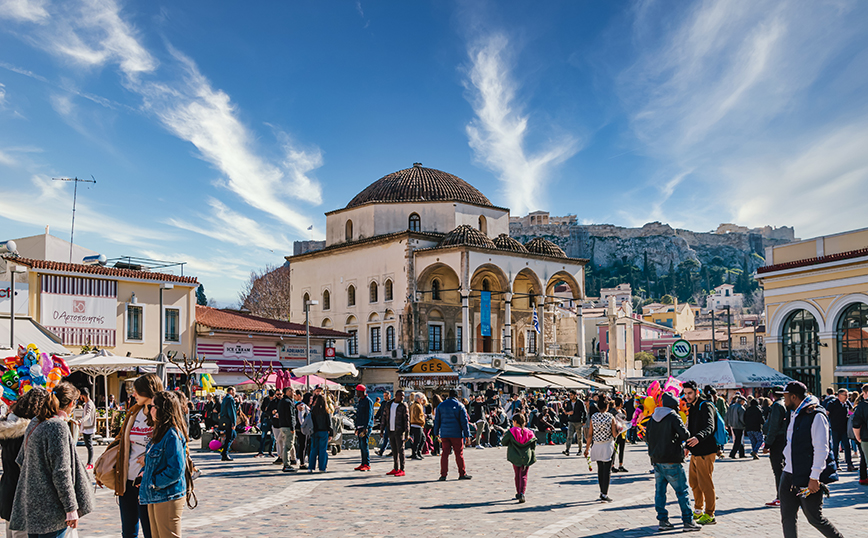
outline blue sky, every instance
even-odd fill
[[[199,276],[209,296],[229,305],[251,269],[281,263],[296,239],[322,238],[326,211],[341,207],[376,178],[418,162],[461,176],[516,215],[543,208],[555,214],[576,213],[582,222],[639,226],[654,219],[701,232],[728,221],[750,226],[795,225],[797,236],[806,237],[868,226],[868,3],[856,1],[539,2],[501,1],[354,2],[350,1],[236,2],[123,2],[116,0],[0,0],[0,239],[38,234],[48,225],[54,234],[68,239],[72,188],[50,177],[94,175],[97,185],[79,190],[75,242],[110,256],[133,255],[188,261],[188,271]]]

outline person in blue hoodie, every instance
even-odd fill
[[[367,390],[364,385],[360,384],[356,386],[356,393],[358,400],[354,421],[355,432],[358,438],[361,455],[361,465],[355,468],[355,470],[362,471],[371,471],[370,460],[369,438],[373,427],[374,419],[373,402],[367,394]]]
[[[181,517],[187,490],[186,476],[187,432],[183,406],[177,395],[166,390],[156,394],[152,403],[147,406],[148,423],[153,427],[153,433],[143,458],[144,464],[139,492],[139,504],[147,506],[152,535],[160,538],[181,537]]]
[[[448,473],[449,463],[449,456],[454,449],[460,480],[468,480],[473,478],[466,473],[466,468],[464,458],[464,450],[465,440],[470,437],[469,419],[466,409],[457,399],[457,390],[449,390],[449,397],[437,407],[433,430],[433,434],[440,437],[442,447],[440,481],[445,481]]]

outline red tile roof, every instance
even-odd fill
[[[211,307],[196,305],[196,323],[213,329],[237,331],[263,334],[284,334],[296,336],[305,336],[305,324],[269,319],[241,313],[236,311],[222,310]],[[311,326],[310,331],[311,336],[330,338],[349,338],[349,334],[334,330]]]
[[[184,276],[141,270],[124,269],[97,265],[88,265],[22,258],[7,258],[11,261],[35,269],[99,276],[129,278],[165,282],[171,282],[191,284],[198,284],[197,278],[192,276]]]
[[[756,271],[759,274],[788,269],[803,267],[836,261],[868,256],[868,248],[861,249],[806,259],[760,267]]]

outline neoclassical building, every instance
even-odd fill
[[[555,297],[554,288],[566,286],[574,299],[584,299],[584,266],[587,260],[570,258],[554,243],[538,237],[524,245],[508,236],[509,209],[496,206],[476,188],[456,176],[418,164],[382,177],[354,197],[345,207],[327,213],[326,247],[319,250],[289,257],[292,289],[291,320],[303,322],[305,301],[318,301],[310,307],[311,324],[347,332],[353,336],[338,352],[350,357],[381,357],[406,358],[412,355],[445,355],[455,364],[469,361],[469,354],[498,354],[526,358],[557,352],[557,335],[551,326],[556,303],[564,299]],[[540,333],[533,328],[534,309],[537,313]]]
[[[764,289],[766,312],[766,327],[767,364],[783,373],[805,383],[816,395],[828,387],[842,387],[855,390],[868,380],[868,228],[767,248],[766,265],[758,270],[757,278]]]

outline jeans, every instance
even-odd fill
[[[268,453],[271,454],[274,450],[275,441],[270,423],[271,422],[261,422],[261,434],[260,439],[259,454],[264,454],[266,445],[268,448]]]
[[[381,441],[379,449],[379,454],[382,455],[386,449],[390,447],[389,440],[389,432],[385,430],[381,430]]]
[[[797,497],[797,489],[793,485],[793,474],[785,472],[782,476],[779,494],[782,525],[784,538],[797,538],[797,522],[798,512],[800,507],[811,525],[827,538],[843,538],[841,534],[822,513],[823,494],[819,492],[804,498]]]
[[[147,507],[148,506],[139,504],[139,488],[133,485],[133,481],[128,480],[126,486],[125,493],[118,498],[120,510],[122,533],[122,538],[137,538],[139,534],[140,522],[143,538],[151,538],[151,530]]]
[[[92,442],[93,438],[93,434],[89,434],[83,433],[82,435],[83,439],[88,455],[87,465],[91,465],[93,462],[93,444]]]
[[[831,431],[832,445],[831,450],[832,450],[836,465],[840,470],[840,465],[838,465],[839,453],[839,446],[843,444],[845,457],[845,461],[848,467],[852,467],[852,457],[848,435],[846,430],[837,431],[833,430]]]
[[[519,466],[513,465],[514,469],[516,493],[519,494],[524,495],[526,492],[528,476],[529,466]]]
[[[327,448],[329,433],[328,431],[315,431],[311,436],[311,445],[309,463],[309,469],[312,473],[316,465],[319,460],[319,470],[323,472],[326,470],[328,459],[328,452]]]
[[[283,461],[283,466],[286,467],[290,466],[292,462],[290,456],[295,444],[295,432],[293,428],[289,427],[280,428],[283,441],[283,450],[281,454],[281,457]]]
[[[669,520],[668,512],[665,506],[667,499],[667,486],[671,485],[676,495],[680,507],[682,520],[685,525],[692,521],[692,512],[690,506],[688,491],[687,478],[682,464],[653,464],[655,475],[656,488],[655,497],[655,506],[658,521],[664,522]]]
[[[225,432],[226,437],[221,451],[224,458],[228,457],[232,442],[236,439],[236,432],[233,426],[228,423],[223,423],[222,426]]]
[[[405,447],[404,438],[404,433],[400,432],[390,431],[389,434],[390,442],[392,446],[393,464],[393,469],[398,470],[404,470],[405,460],[404,445]]]
[[[744,448],[743,439],[744,429],[733,429],[733,446],[730,452],[730,458],[735,458],[737,452],[741,458],[745,458],[745,452]]]
[[[366,466],[370,466],[369,432],[367,428],[363,428],[357,431],[359,432],[358,438],[361,455],[361,465]]]
[[[441,477],[447,477],[449,466],[449,457],[454,449],[456,463],[458,468],[459,476],[463,476],[467,473],[464,458],[464,438],[441,438],[442,451],[441,454],[441,466],[440,473]]]
[[[761,431],[747,431],[745,433],[751,444],[751,455],[757,455],[764,441],[764,437]]]
[[[580,453],[582,450],[582,429],[583,423],[569,422],[568,425],[568,430],[566,442],[566,452],[569,452],[572,445],[572,439],[575,434],[577,441],[577,449]]]

